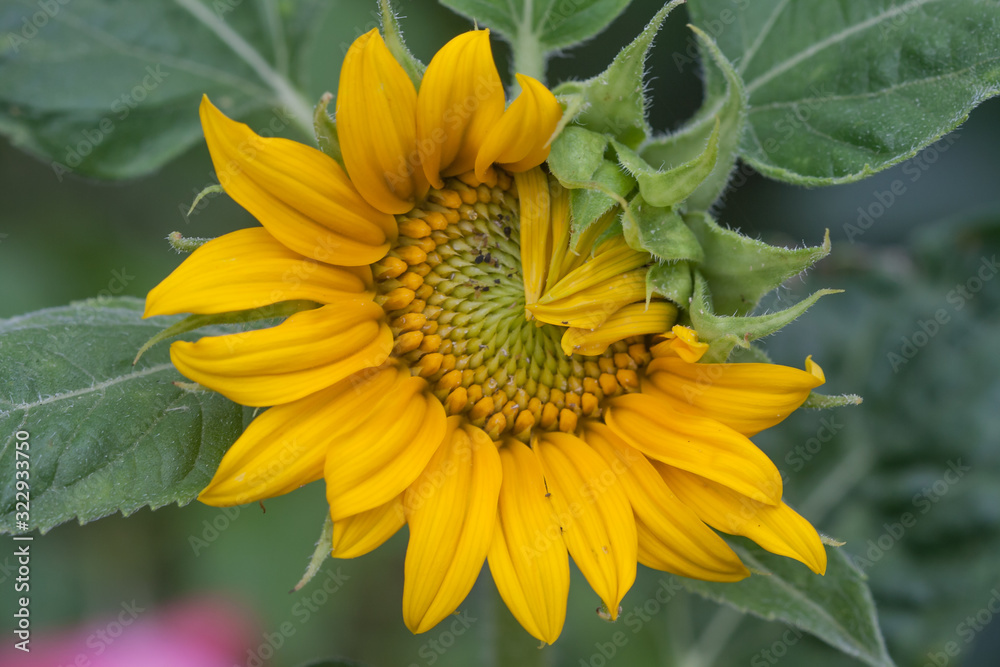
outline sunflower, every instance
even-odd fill
[[[171,360],[183,375],[244,405],[265,407],[227,453],[201,501],[224,507],[275,496],[324,478],[333,526],[332,556],[349,559],[368,553],[408,524],[402,616],[412,632],[425,632],[457,610],[486,562],[508,608],[530,634],[551,644],[564,626],[572,558],[614,619],[635,577],[637,564],[714,582],[740,580],[750,573],[716,530],[748,537],[770,551],[800,560],[817,573],[825,571],[826,553],[814,528],[783,502],[780,472],[748,437],[785,419],[823,380],[822,370],[808,359],[805,371],[776,365],[698,363],[708,347],[691,328],[678,325],[675,305],[646,295],[646,274],[654,259],[613,233],[614,212],[583,230],[571,229],[568,194],[542,166],[563,111],[552,93],[531,77],[516,75],[521,92],[508,107],[485,29],[456,36],[434,56],[417,88],[374,30],[357,39],[344,58],[335,117],[344,166],[319,150],[281,138],[262,138],[203,99],[200,112],[209,151],[224,190],[263,225],[226,234],[203,245],[148,295],[145,315],[217,314],[283,303],[294,313],[274,327],[171,344]]]

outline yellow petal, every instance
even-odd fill
[[[548,290],[538,302],[548,303],[561,299],[567,298],[580,291],[647,264],[651,261],[651,255],[646,252],[637,252],[628,246],[623,237],[618,237],[602,245],[597,254],[569,273]]]
[[[541,294],[549,259],[551,239],[550,226],[551,203],[548,178],[540,168],[535,168],[515,175],[520,211],[520,242],[522,270],[524,283],[525,303],[529,305],[535,303]]]
[[[487,135],[476,158],[475,165],[476,176],[481,180],[485,180],[487,171],[492,164],[498,163],[510,172],[526,171],[540,165],[548,157],[552,135],[562,115],[562,109],[555,97],[542,83],[529,76],[516,73],[516,78],[522,89],[521,93],[511,104]]]
[[[777,469],[767,456],[743,435],[712,419],[677,412],[666,402],[644,394],[627,394],[608,400],[605,421],[626,442],[650,457],[709,478],[744,494],[766,503],[778,504],[782,493],[782,480]]]
[[[368,205],[336,162],[319,150],[282,138],[263,138],[254,133],[247,125],[230,120],[204,96],[199,110],[207,143],[219,181],[228,194],[259,221],[282,244],[304,256],[328,263],[359,266],[373,263],[384,256],[396,234],[395,220]]]
[[[347,517],[378,507],[400,494],[418,477],[440,444],[445,433],[446,417],[441,403],[427,392],[427,383],[420,377],[410,377],[398,382],[392,389],[373,417],[333,443],[328,452],[324,474],[332,519],[335,523]]]
[[[558,272],[560,276],[564,276],[581,266],[592,257],[595,249],[594,245],[599,237],[615,222],[619,215],[618,207],[613,207],[609,211],[587,227],[579,234],[575,244],[563,258]]]
[[[657,464],[658,470],[674,492],[706,522],[721,531],[747,537],[772,553],[793,558],[802,562],[819,575],[825,573],[827,562],[826,552],[818,534],[811,524],[783,502],[776,505],[768,505],[757,502],[726,487],[694,474],[665,465]]]
[[[812,373],[781,365],[761,363],[701,364],[687,363],[681,357],[667,357],[655,358],[647,367],[642,390],[660,396],[677,410],[716,420],[745,435],[751,436],[782,421],[807,399],[812,389],[820,385],[823,381]]]
[[[568,245],[571,237],[571,232],[569,198],[569,190],[561,186],[556,179],[550,180],[551,210],[551,255],[545,279],[545,288],[543,294],[558,282],[562,276],[559,272],[569,249]]]
[[[644,300],[646,293],[646,277],[647,269],[642,268],[615,276],[593,286],[578,291],[568,297],[543,304],[535,303],[526,306],[527,310],[539,320],[550,324],[588,329],[594,329],[600,326],[623,305]]]
[[[411,210],[414,204],[427,190],[416,142],[416,122],[417,94],[412,82],[398,62],[393,57],[375,28],[354,41],[345,56],[341,71],[337,101],[338,134],[346,168],[354,185],[368,203],[384,213],[402,214]]]
[[[416,634],[429,630],[454,611],[471,590],[486,558],[493,535],[497,513],[497,500],[501,483],[501,465],[496,446],[485,432],[473,426],[461,427],[463,417],[453,417],[448,420],[448,433],[423,473],[406,491],[404,502],[410,534],[406,557],[403,599],[403,615],[408,628]]]
[[[563,537],[569,551],[580,570],[603,601],[613,620],[617,618],[620,602],[635,580],[637,557],[637,536],[632,508],[618,477],[601,457],[576,436],[551,431],[538,437],[534,444],[563,532]]]
[[[183,375],[244,405],[265,406],[290,402],[325,388],[360,370],[379,365],[387,359],[392,347],[392,336],[381,308],[369,299],[353,299],[294,314],[276,327],[228,335],[202,338],[196,342],[179,341],[171,345],[171,361]]]
[[[389,368],[362,376],[352,376],[328,388],[299,400],[269,409],[257,416],[224,456],[211,482],[198,496],[201,501],[211,505],[222,506],[237,505],[283,494],[322,477],[327,451],[331,443],[367,420],[399,379],[397,369]]]
[[[197,249],[147,296],[144,317],[181,313],[212,314],[251,309],[288,300],[307,300],[329,304],[345,298],[373,295],[371,271],[368,267],[338,267],[308,259],[288,249],[262,228],[249,228],[236,231],[212,240]]]
[[[671,303],[664,301],[655,301],[648,304],[642,303],[629,304],[620,308],[601,325],[595,329],[568,328],[564,333],[561,343],[564,353],[568,356],[574,354],[589,355],[593,356],[603,354],[612,343],[633,336],[664,332],[677,318],[677,308]]]
[[[709,349],[710,345],[698,341],[698,335],[693,329],[680,325],[674,325],[670,331],[663,334],[664,341],[649,349],[654,357],[669,356],[677,356],[689,363],[697,363]]]
[[[634,510],[638,532],[639,561],[648,566],[692,578],[715,581],[739,581],[750,574],[733,550],[691,510],[675,496],[654,467],[639,451],[631,447],[615,435],[606,425],[595,422],[586,422],[583,433],[584,440],[603,458],[618,477]]]
[[[474,30],[455,37],[437,52],[424,73],[417,101],[416,134],[425,176],[434,188],[444,188],[441,175],[450,176],[470,171],[474,168],[476,156],[486,136],[503,114],[505,103],[504,90],[491,53],[488,30]]]
[[[493,540],[488,555],[490,570],[501,596],[513,615],[532,636],[551,645],[558,637],[564,625],[570,581],[567,551],[551,499],[546,489],[541,466],[533,452],[523,443],[509,438],[499,450],[503,471],[498,504],[498,517]]]
[[[405,523],[405,515],[403,510],[402,493],[389,502],[367,511],[336,521],[333,526],[332,547],[332,557],[346,559],[355,558],[371,552],[393,536]]]

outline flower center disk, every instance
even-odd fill
[[[600,417],[602,399],[639,388],[637,371],[652,358],[642,337],[615,342],[600,356],[565,355],[559,344],[564,328],[526,319],[517,194],[513,179],[499,169],[496,185],[475,184],[456,178],[446,180],[444,189],[430,191],[424,202],[407,214],[397,217],[400,235],[389,254],[373,267],[377,285],[376,300],[386,312],[394,337],[393,357],[427,381],[450,415],[461,415],[496,439],[505,433],[527,442],[533,429],[575,431],[579,417]]]

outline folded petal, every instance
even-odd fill
[[[474,170],[476,156],[486,136],[503,114],[505,103],[504,90],[491,53],[488,30],[473,30],[455,37],[437,52],[425,71],[417,99],[416,133],[424,174],[432,186],[439,189],[445,187],[440,175],[450,176]]]
[[[650,263],[651,255],[646,252],[637,252],[627,245],[623,237],[619,236],[601,245],[596,254],[587,260],[580,266],[570,272],[547,290],[539,303],[547,303],[569,297],[578,292]]]
[[[635,580],[637,557],[637,536],[633,512],[619,478],[603,459],[583,441],[573,435],[557,432],[542,434],[535,442],[535,451],[541,463],[549,491],[563,530],[563,537],[569,551],[580,570],[603,601],[613,620],[617,618],[620,602]]]
[[[602,325],[613,313],[626,304],[646,300],[646,269],[642,268],[620,274],[587,288],[578,291],[567,297],[546,303],[536,302],[525,307],[540,321],[559,326],[566,326],[587,329],[594,329]]]
[[[692,578],[714,581],[736,581],[749,576],[749,572],[732,549],[690,509],[675,496],[654,467],[644,455],[621,440],[606,425],[595,422],[586,422],[583,433],[584,440],[602,457],[618,477],[627,494],[635,515],[638,532],[639,562],[653,568]]]
[[[545,279],[551,248],[551,237],[550,224],[551,202],[548,178],[539,167],[515,175],[520,209],[520,242],[525,304],[530,305],[536,302],[541,294]]]
[[[680,325],[674,325],[671,330],[662,335],[663,341],[649,349],[654,357],[669,356],[677,356],[689,363],[697,363],[709,349],[709,345],[698,340],[698,335],[693,329]]]
[[[526,171],[541,164],[548,156],[551,146],[550,141],[562,114],[562,109],[555,97],[542,83],[529,76],[516,73],[516,78],[522,89],[521,93],[511,104],[486,136],[475,160],[475,170],[477,178],[484,180],[491,164],[498,163],[510,172]]]
[[[560,272],[568,252],[571,235],[570,204],[569,190],[561,186],[558,181],[552,180],[549,185],[551,200],[551,252],[547,271],[545,277],[545,287],[543,291],[543,295],[563,277]]]
[[[204,96],[200,109],[202,124],[209,150],[221,185],[232,198],[255,217],[282,244],[304,256],[324,262],[353,266],[371,264],[384,256],[396,234],[395,221],[389,216],[371,207],[360,195],[336,161],[318,150],[287,139],[260,137],[246,125],[229,119]]]
[[[377,29],[373,29],[354,41],[345,56],[341,71],[337,100],[338,134],[345,165],[353,183],[367,202],[383,213],[400,214],[410,211],[415,203],[427,190],[416,142],[417,93],[411,80],[387,48]]]
[[[783,502],[776,505],[763,504],[703,477],[662,464],[655,464],[665,481],[683,502],[690,507],[706,522],[722,532],[745,536],[772,553],[793,558],[802,562],[819,575],[825,573],[827,562],[826,552],[817,532],[809,522]]]
[[[782,493],[782,480],[777,469],[767,456],[743,435],[713,419],[677,412],[665,401],[643,394],[627,394],[607,400],[605,421],[620,438],[648,456],[668,464],[706,477],[765,503],[778,504]]]
[[[446,420],[444,409],[439,401],[428,393],[426,381],[418,377],[409,377],[397,382],[373,417],[338,439],[329,449],[324,472],[332,520],[336,522],[387,503],[406,489],[421,473],[445,436]]]
[[[367,420],[397,381],[401,379],[398,371],[390,367],[370,374],[352,376],[328,388],[296,401],[268,409],[255,418],[224,456],[211,482],[198,496],[201,501],[214,506],[236,505],[284,494],[323,476],[324,462],[331,443]]]
[[[404,502],[410,534],[406,557],[403,599],[403,615],[408,628],[416,634],[427,631],[453,612],[469,593],[485,561],[494,532],[497,513],[497,500],[501,483],[501,464],[495,443],[481,429],[471,426],[462,427],[463,417],[448,418],[448,433],[423,473],[406,491]]]
[[[356,558],[374,550],[394,535],[405,523],[405,515],[403,510],[402,493],[388,502],[369,510],[336,521],[333,526],[332,547],[332,557],[344,559]]]
[[[315,261],[292,251],[277,241],[265,228],[250,228],[236,231],[212,240],[197,249],[147,296],[144,317],[181,313],[210,314],[252,309],[288,300],[308,300],[328,304],[341,299],[371,295],[372,276],[369,267],[339,267]]]
[[[813,373],[781,365],[762,363],[700,364],[689,363],[680,357],[664,356],[653,360],[646,369],[643,391],[653,393],[669,401],[675,409],[713,419],[747,436],[751,436],[782,421],[806,400],[812,389],[822,384],[822,380]]]
[[[183,375],[244,405],[264,406],[288,403],[330,386],[358,371],[379,365],[387,359],[392,347],[392,335],[379,306],[368,299],[353,299],[294,314],[275,327],[228,335],[202,338],[195,342],[179,341],[171,345],[171,361]]]
[[[499,494],[497,523],[488,556],[490,570],[501,596],[513,615],[532,636],[551,645],[558,637],[564,625],[570,581],[567,551],[551,498],[547,492],[540,463],[532,451],[521,442],[509,438],[499,451],[502,468],[502,482]]]
[[[594,356],[603,354],[612,343],[629,337],[663,332],[673,324],[677,316],[677,308],[671,303],[664,301],[655,301],[648,304],[642,302],[625,305],[618,309],[602,324],[595,329],[567,328],[560,343],[566,356],[577,354]]]

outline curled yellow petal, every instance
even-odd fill
[[[144,317],[181,313],[212,314],[251,309],[288,300],[309,300],[327,304],[343,299],[371,295],[372,277],[369,267],[338,267],[312,260],[290,250],[278,241],[264,228],[251,228],[235,231],[212,240],[197,249],[147,296]]]
[[[568,356],[573,354],[590,355],[599,355],[604,353],[611,344],[628,337],[663,332],[677,319],[677,308],[671,303],[664,301],[655,301],[648,304],[640,303],[629,304],[620,308],[596,329],[569,328],[564,332],[561,342],[563,352]]]
[[[374,550],[394,535],[405,523],[405,518],[402,501],[402,493],[388,502],[372,509],[336,521],[333,526],[331,557],[345,559],[357,558]]]
[[[554,178],[550,180],[551,210],[551,254],[545,278],[545,287],[543,294],[558,282],[562,276],[560,271],[566,255],[569,250],[568,246],[571,236],[570,204],[569,191],[563,187]]]
[[[278,241],[301,255],[328,263],[358,266],[370,264],[384,256],[396,234],[395,220],[366,203],[338,163],[318,150],[287,139],[260,137],[246,125],[229,119],[204,96],[199,109],[207,145],[221,185],[232,198],[255,217]]]
[[[537,319],[550,324],[587,329],[595,329],[601,325],[620,308],[630,303],[644,301],[646,293],[646,277],[647,269],[643,268],[620,274],[587,288],[578,291],[567,297],[546,303],[537,302],[526,306],[527,310]]]
[[[767,504],[778,504],[782,493],[782,480],[777,469],[767,456],[743,435],[712,419],[677,412],[666,402],[644,394],[627,394],[607,400],[605,421],[619,437],[651,458],[706,477]]]
[[[334,524],[344,518],[370,510],[388,502],[405,490],[420,475],[445,436],[446,418],[441,402],[427,393],[427,383],[420,377],[410,377],[398,381],[378,410],[379,418],[369,419],[330,445],[324,471],[331,514]]]
[[[715,420],[747,436],[751,436],[782,421],[807,399],[812,389],[820,385],[823,380],[813,373],[785,366],[764,363],[692,364],[679,357],[665,356],[653,360],[646,369],[643,390],[661,396],[677,410],[691,413]]]
[[[634,510],[638,532],[639,562],[654,568],[693,578],[715,581],[736,581],[749,576],[749,572],[732,549],[673,494],[653,465],[646,457],[620,439],[606,425],[596,422],[587,422],[583,430],[583,439],[606,461],[613,472],[618,476]]]
[[[613,620],[617,618],[620,602],[635,580],[637,557],[637,536],[633,512],[619,477],[598,454],[577,437],[566,433],[548,432],[538,437],[533,445],[540,461],[569,553],[596,593],[601,597]]]
[[[416,133],[424,174],[432,186],[439,189],[445,187],[441,177],[472,171],[480,148],[486,136],[503,114],[505,103],[504,90],[491,53],[488,30],[475,30],[456,36],[437,52],[424,74],[417,100]]]
[[[416,634],[429,630],[454,611],[471,590],[486,558],[494,532],[497,510],[497,500],[501,483],[501,465],[495,444],[480,428],[462,425],[463,417],[453,417],[448,420],[448,431],[436,453],[420,476],[406,491],[404,504],[410,531],[410,539],[406,554],[403,600],[403,615],[408,628]]]
[[[647,264],[651,261],[651,255],[646,252],[638,252],[629,247],[623,237],[619,236],[601,245],[598,252],[581,265],[570,272],[545,292],[539,303],[547,303],[567,298],[580,291]]]
[[[377,30],[373,29],[355,40],[345,56],[341,71],[337,101],[338,134],[346,168],[354,184],[367,202],[383,213],[400,214],[408,212],[427,189],[416,141],[416,121],[417,93],[411,80],[391,54]]]
[[[826,551],[817,532],[809,522],[783,502],[773,505],[763,504],[700,476],[659,463],[657,468],[671,489],[706,522],[721,531],[747,537],[772,553],[793,558],[802,562],[819,575],[825,573],[827,562]]]
[[[505,442],[499,453],[503,472],[498,504],[498,514],[495,532],[488,556],[490,570],[501,596],[512,613],[529,633],[536,638],[550,644],[558,638],[564,625],[570,581],[567,551],[551,498],[546,488],[540,463],[532,451],[523,443],[510,439]]]
[[[524,285],[525,304],[530,305],[536,302],[541,294],[549,260],[551,241],[550,225],[551,203],[548,178],[539,167],[515,175],[520,211],[520,238],[521,260]]]
[[[209,485],[199,494],[199,500],[211,505],[222,506],[236,505],[284,494],[321,477],[328,448],[338,438],[368,420],[397,381],[399,373],[392,367],[368,374],[353,376],[297,401],[271,408],[258,415],[225,454]]]
[[[708,350],[710,346],[704,342],[699,342],[697,333],[691,328],[680,325],[674,325],[670,331],[663,334],[664,340],[651,348],[651,352],[654,357],[669,356],[677,356],[691,364],[698,362]]]
[[[522,89],[521,93],[510,105],[486,136],[475,161],[475,174],[481,180],[485,180],[487,172],[492,164],[498,163],[510,172],[526,171],[541,164],[548,156],[551,147],[550,141],[562,114],[562,109],[555,97],[542,83],[529,76],[517,74],[516,78]]]

